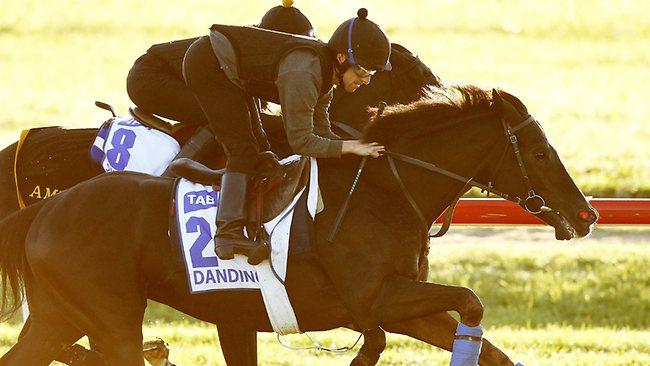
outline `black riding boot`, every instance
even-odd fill
[[[227,172],[222,176],[219,197],[219,204],[216,221],[217,225],[217,232],[214,239],[215,243],[215,252],[220,259],[225,260],[234,258],[235,253],[248,256],[248,262],[254,265],[258,264],[269,257],[269,249],[266,245],[252,241],[244,236],[244,229],[246,222],[246,214],[247,192],[249,176],[243,173],[231,172]]]
[[[211,130],[206,126],[200,126],[185,144],[172,161],[182,158],[188,158],[194,160],[203,152],[208,145],[214,141],[214,136]],[[173,177],[174,175],[168,167],[162,175],[164,177]]]

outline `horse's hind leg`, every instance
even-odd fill
[[[93,292],[90,287],[78,286],[73,289],[75,301],[76,310],[81,312],[76,319],[84,330],[89,329],[87,333],[95,349],[102,355],[107,365],[123,365],[128,366],[135,365],[140,366],[144,365],[142,324],[146,303],[141,285],[137,282],[127,266],[121,266],[119,271],[114,271],[110,277],[94,278],[93,284],[101,291]],[[91,271],[83,272],[90,276]],[[78,314],[74,310],[71,314]],[[109,283],[111,279],[116,282]],[[67,279],[74,282],[73,278]],[[71,289],[72,286],[65,286]]]
[[[108,365],[144,366],[144,359],[142,343],[143,338],[140,324],[135,324],[129,329],[123,328],[119,330],[115,329],[109,330],[110,334],[97,341],[105,360]]]
[[[458,323],[448,312],[440,312],[424,317],[387,325],[384,327],[386,331],[406,335],[419,340],[446,350],[451,351]],[[513,362],[499,349],[484,338],[482,344],[479,360],[479,365],[484,366],[512,366]]]
[[[0,360],[0,366],[30,366],[49,365],[61,351],[68,347],[82,336],[80,332],[64,321],[48,322],[36,321],[32,321],[25,329],[18,341]]]
[[[106,278],[94,278],[93,284],[102,291],[92,292],[91,287],[79,286],[74,288],[64,285],[66,281],[60,278],[57,283],[60,287],[51,286],[50,298],[63,298],[63,296],[55,296],[66,290],[70,297],[75,299],[74,304],[62,301],[59,306],[67,312],[76,326],[89,336],[94,348],[98,351],[107,365],[144,366],[142,323],[146,303],[137,283],[132,278],[124,275],[129,272],[122,266],[123,272],[117,271],[113,273],[111,277],[115,282],[112,287],[101,282],[110,280]],[[66,280],[75,282],[74,277]],[[43,276],[43,272],[33,271],[37,273]],[[85,271],[86,275],[90,276],[90,271]],[[39,271],[45,270],[40,266]]]
[[[104,366],[105,364],[103,358],[93,347],[93,340],[90,338],[91,349],[89,350],[82,346],[77,344],[73,344],[69,347],[66,347],[56,355],[55,360],[67,365],[84,366]],[[31,325],[31,315],[26,320],[19,335],[19,339],[26,335]]]
[[[94,341],[94,346],[103,357],[107,365],[144,366],[142,323],[145,307],[137,305],[129,307],[118,306],[117,304],[113,304],[112,308],[95,314],[94,318],[103,325],[97,334],[88,337]],[[108,303],[111,299],[111,297],[97,299],[104,303]]]
[[[256,331],[243,330],[236,326],[225,324],[219,324],[217,327],[222,353],[227,365],[246,366],[257,366],[257,335]]]

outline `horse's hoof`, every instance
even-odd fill
[[[155,340],[148,341],[143,344],[143,353],[144,357],[150,365],[157,366],[165,366],[174,365],[168,360],[169,354],[169,349],[166,343],[161,339],[159,338]]]

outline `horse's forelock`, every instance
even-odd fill
[[[370,124],[366,127],[364,141],[374,141],[387,144],[407,132],[418,130],[426,131],[435,128],[437,124],[466,114],[486,112],[490,110],[491,98],[490,93],[476,86],[470,85],[460,86],[459,85],[444,88],[430,87],[423,91],[424,97],[417,101],[406,105],[397,104],[386,107],[382,114],[378,115],[376,107],[367,109],[371,115]]]

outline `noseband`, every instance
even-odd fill
[[[543,212],[555,211],[546,205],[545,200],[535,192],[531,185],[520,151],[516,132],[536,121],[531,115],[512,128],[502,117],[501,121],[505,134],[512,147],[526,187],[528,196],[524,199],[495,190],[491,182],[486,185],[476,181],[472,178],[467,178],[428,162],[392,151],[386,150],[385,154],[392,172],[401,190],[418,217],[427,234],[430,228],[422,211],[402,180],[394,160],[398,160],[448,177],[464,183],[463,187],[448,207],[446,217],[442,227],[433,237],[438,237],[444,235],[450,226],[454,209],[461,196],[471,187],[476,187],[515,203],[533,215],[537,215]],[[356,187],[357,183],[366,163],[367,157],[363,157],[352,186],[338,214],[334,225],[327,240],[332,242],[339,228],[348,206],[349,200]],[[361,133],[349,126],[332,120],[333,124],[355,138],[362,138]],[[446,127],[465,121],[481,118],[494,113],[490,112],[455,120],[445,124]],[[493,177],[500,170],[503,160],[503,156],[494,172]]]
[[[532,122],[537,122],[530,114],[525,120],[516,126],[511,128],[508,123],[507,124],[503,118],[501,121],[506,135],[511,144],[526,187],[528,196],[523,202],[517,197],[516,203],[522,206],[527,211],[532,214],[537,215],[546,211],[554,211],[546,206],[545,200],[535,192],[531,185],[520,151],[517,137],[515,133]],[[500,166],[494,171],[496,172],[499,170]]]

